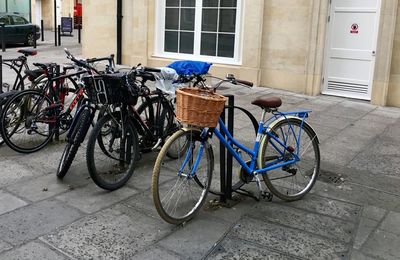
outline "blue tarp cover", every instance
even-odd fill
[[[197,61],[176,61],[167,66],[168,67],[174,69],[177,73],[179,75],[194,75],[192,74],[200,75],[207,74],[212,63],[203,62]]]

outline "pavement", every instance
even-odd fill
[[[366,102],[322,95],[313,97],[267,88],[239,88],[234,86],[221,91],[226,94],[234,93],[236,104],[244,107],[259,118],[260,110],[249,103],[258,96],[280,96],[283,101],[282,111],[304,108],[313,109],[308,121],[315,129],[320,139],[321,161],[321,175],[312,191],[303,200],[287,203],[275,198],[270,202],[265,201],[257,202],[251,198],[236,196],[234,206],[226,207],[213,203],[214,195],[208,195],[207,204],[193,220],[181,226],[173,226],[162,221],[153,205],[150,186],[152,168],[157,152],[144,155],[126,186],[114,192],[107,192],[97,187],[88,176],[85,159],[85,145],[81,147],[70,171],[62,182],[54,176],[64,145],[63,141],[52,143],[37,153],[26,155],[18,154],[4,146],[0,148],[0,259],[339,259],[400,259],[400,108],[376,107]],[[38,47],[40,54],[33,59],[61,62],[66,58],[61,50],[44,43]],[[238,114],[235,129],[239,140],[248,139],[252,130],[249,123]],[[213,177],[213,187],[217,187],[219,182],[219,168],[217,163]],[[69,47],[73,52],[80,56],[80,48],[71,40]],[[215,152],[218,157],[218,143],[213,143]],[[249,189],[254,189],[255,184],[249,184]],[[6,55],[14,53],[11,48]],[[239,170],[235,166],[233,175]]]

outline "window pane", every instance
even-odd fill
[[[177,52],[178,50],[178,32],[165,31],[165,44],[164,51],[169,52]]]
[[[220,6],[223,7],[236,7],[237,5],[237,0],[221,0],[221,2]]]
[[[10,17],[9,16],[5,16],[0,18],[0,23],[4,23],[6,25],[10,25],[11,24],[10,19]]]
[[[193,54],[194,44],[194,33],[190,32],[181,32],[180,35],[180,48],[179,52],[182,53]]]
[[[16,16],[11,16],[13,17],[14,25],[22,25],[27,23],[24,18]]]
[[[188,30],[192,31],[194,30],[195,14],[195,9],[182,8],[181,11],[181,23],[180,30]]]
[[[202,33],[201,40],[201,55],[216,56],[216,38],[217,34],[209,33]]]
[[[175,6],[179,6],[179,0],[166,0],[166,5],[167,7],[172,6],[177,7]]]
[[[234,9],[221,9],[220,14],[220,21],[219,32],[230,32],[234,33],[235,32],[236,16],[236,10]]]
[[[166,9],[165,28],[167,29],[179,30],[179,9],[177,8],[168,8]]]
[[[195,7],[195,0],[182,0],[181,5],[183,7]]]
[[[218,0],[203,0],[203,7],[218,7]]]
[[[218,11],[217,9],[203,9],[202,20],[202,31],[210,31],[215,32],[217,31],[217,27]]]
[[[234,55],[235,35],[219,34],[218,39],[218,56],[221,57],[228,57],[232,58],[235,56]]]

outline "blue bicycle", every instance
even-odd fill
[[[238,142],[229,132],[221,119],[219,119],[220,130],[213,128],[189,126],[184,127],[169,138],[160,151],[154,166],[152,178],[152,185],[153,199],[159,215],[167,222],[173,224],[179,224],[187,221],[194,217],[204,203],[210,187],[214,165],[214,158],[213,151],[210,141],[215,136],[227,149],[240,164],[239,178],[244,183],[256,182],[259,191],[258,198],[266,197],[268,193],[263,188],[259,175],[262,175],[264,182],[272,194],[286,201],[292,201],[299,200],[311,190],[316,181],[319,174],[320,164],[319,140],[313,128],[305,121],[311,111],[305,110],[290,112],[281,112],[277,110],[282,104],[281,99],[276,97],[255,99],[252,104],[262,108],[262,114],[253,148],[251,149]],[[215,89],[225,82],[250,86],[252,83],[235,79],[233,74],[216,84]],[[267,119],[267,113],[272,113],[271,117]],[[171,150],[176,156],[169,156]],[[250,159],[245,161],[244,154]]]

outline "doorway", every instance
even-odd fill
[[[375,58],[379,23],[379,19],[381,0],[331,0],[330,11],[328,18],[328,28],[327,41],[325,49],[324,75],[322,85],[322,93],[326,94],[367,100],[371,100],[372,86],[375,63]]]

